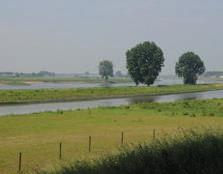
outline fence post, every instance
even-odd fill
[[[88,106],[88,112],[90,116],[91,114],[91,110]]]
[[[93,147],[91,147],[92,141],[91,135],[90,137],[89,135],[89,149],[88,147],[89,152],[91,152],[91,148]]]
[[[121,135],[121,146],[123,146],[124,142],[124,132],[122,132]]]
[[[156,131],[157,130],[153,129],[153,140],[155,140],[156,136]]]
[[[62,157],[62,142],[60,142],[59,147],[59,158],[61,161]]]
[[[20,151],[19,156],[19,174],[21,172],[22,162],[22,153]]]

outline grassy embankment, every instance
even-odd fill
[[[108,108],[98,108],[87,110],[48,112],[17,116],[0,117],[0,170],[2,174],[8,174],[15,173],[18,168],[18,153],[22,151],[23,155],[22,170],[34,172],[37,169],[45,169],[49,171],[53,170],[52,166],[67,165],[76,160],[93,159],[105,154],[115,154],[120,146],[121,132],[124,131],[124,142],[129,144],[132,143],[137,144],[146,140],[152,140],[153,129],[156,129],[156,138],[165,137],[169,135],[173,136],[179,133],[180,128],[188,129],[195,128],[201,130],[208,127],[221,128],[223,123],[223,99],[212,99],[214,100],[194,101],[181,101],[174,103],[155,103],[137,104],[129,106],[114,107]],[[62,160],[58,160],[58,155],[59,142],[63,142]],[[92,152],[88,154],[88,136],[92,135]]]
[[[223,89],[223,84],[209,84],[205,85],[173,85],[169,86],[151,87],[123,87],[101,88],[88,88],[82,89],[84,88],[74,89],[51,89],[29,90],[0,90],[0,104],[13,104],[43,102],[51,102],[66,101],[85,100],[92,99],[113,98],[131,96],[149,95],[172,94],[176,93],[195,92],[201,91],[216,90]]]

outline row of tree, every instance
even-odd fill
[[[146,41],[146,42],[138,44],[134,47],[130,49],[126,52],[127,65],[128,73],[132,79],[137,85],[141,83],[149,86],[149,85],[153,84],[156,79],[161,71],[165,60],[164,55],[162,49],[153,42]],[[196,54],[192,52],[187,52],[180,56],[179,60],[176,64],[175,71],[179,78],[183,78],[185,84],[196,84],[199,75],[203,74],[205,71],[205,66],[203,62],[200,57]],[[105,60],[99,63],[99,73],[103,78],[108,79],[109,76],[113,76],[113,65],[111,61]]]

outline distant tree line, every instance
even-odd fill
[[[55,73],[53,72],[43,71],[41,71],[37,73],[32,73],[32,76],[41,76],[39,77],[48,76],[55,76]]]
[[[43,71],[41,71],[36,73],[34,72],[30,73],[16,72],[0,72],[0,76],[11,77],[38,77],[51,76],[55,76],[55,73],[53,72]]]
[[[153,42],[145,41],[147,42],[140,43],[126,52],[126,57],[128,73],[132,79],[137,85],[141,83],[141,84],[152,85],[155,81],[164,66],[164,62],[165,60],[164,55],[162,49]],[[205,72],[205,66],[202,60],[198,55],[193,52],[188,51],[180,56],[178,61],[175,66],[175,72],[178,77],[183,78],[184,84],[192,84],[192,85],[196,84],[198,77]],[[109,76],[112,77],[113,75],[113,65],[111,61],[105,60],[99,63],[99,73],[101,77],[107,80]]]

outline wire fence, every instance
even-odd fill
[[[25,171],[24,169],[28,164],[25,163],[24,160],[26,157],[26,153],[24,152],[19,152],[18,155],[17,160],[18,158],[18,168],[17,173],[21,174],[26,172]],[[64,142],[60,142],[57,144],[58,148],[58,159],[59,161],[63,160],[63,156],[66,152],[64,151],[63,147],[65,143]],[[92,153],[94,150],[93,146],[92,145],[94,140],[92,136],[89,136],[88,139],[88,145],[86,146],[88,151],[88,153]],[[127,142],[125,138],[125,133],[123,132],[121,132],[120,139],[120,145],[118,146],[123,147],[124,147],[125,144],[127,144]],[[155,140],[156,138],[156,131],[154,128],[152,131],[152,139]],[[98,142],[94,142],[95,145]]]

